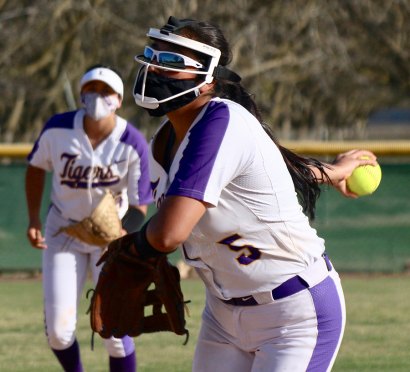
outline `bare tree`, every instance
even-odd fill
[[[131,93],[138,66],[133,60],[134,55],[140,53],[147,40],[145,35],[148,27],[164,25],[169,15],[206,20],[219,24],[231,41],[233,48],[232,68],[240,74],[249,92],[255,95],[267,122],[271,123],[281,138],[348,138],[360,136],[369,114],[382,106],[409,106],[410,0],[252,0],[234,0],[227,2],[211,0],[171,0],[155,1],[141,0],[130,2],[115,0],[58,0],[51,2],[44,0],[0,0],[0,48],[0,88],[4,95],[0,103],[0,142],[32,141],[38,134],[45,120],[54,113],[74,109],[78,103],[78,81],[86,68],[96,62],[112,65],[121,71],[125,84],[125,99],[121,114],[130,119],[148,135],[153,131],[155,123],[145,112],[136,106]]]

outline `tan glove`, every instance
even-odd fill
[[[112,241],[121,236],[121,232],[122,226],[119,218],[115,200],[111,192],[108,190],[91,215],[77,223],[64,227],[60,228],[56,235],[63,232],[88,244],[104,247]]]

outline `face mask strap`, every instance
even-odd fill
[[[142,66],[137,75],[136,81],[135,81],[133,94],[135,99],[137,95],[140,95],[141,99],[141,103],[145,103],[145,91],[146,81],[148,70],[149,64],[145,65],[147,66]],[[206,84],[206,81],[203,81],[194,87],[179,93],[166,98],[161,100],[158,100],[153,97],[155,100],[155,104],[159,104],[167,102],[171,100],[179,97],[191,92],[195,91],[195,95],[198,96],[200,95],[199,89]],[[144,70],[143,75],[144,73],[143,80],[141,89],[141,93],[139,93],[135,92],[138,80],[142,70]],[[154,102],[148,102],[148,104],[153,104]],[[159,67],[157,66],[155,65],[155,67]]]
[[[145,94],[146,78],[147,80],[148,67],[145,68],[143,74],[144,72],[142,87],[141,96],[143,102],[144,100]],[[140,71],[144,68],[142,67],[141,67]],[[137,78],[138,80],[138,75]]]

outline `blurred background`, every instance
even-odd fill
[[[124,102],[119,114],[131,121],[149,138],[159,123],[134,104],[132,90],[138,66],[134,61],[134,56],[141,53],[147,42],[146,33],[149,27],[161,27],[171,15],[181,18],[194,18],[219,24],[233,47],[231,68],[242,76],[244,85],[257,101],[265,118],[283,144],[299,153],[329,161],[339,152],[358,147],[375,151],[382,168],[383,177],[380,187],[374,194],[354,200],[343,198],[334,191],[324,187],[318,206],[318,215],[313,224],[326,241],[328,252],[341,272],[404,272],[410,269],[410,0],[271,0],[235,0],[227,1],[205,0],[131,1],[109,0],[0,0],[0,152],[0,272],[20,271],[39,272],[41,265],[41,252],[30,248],[25,237],[27,222],[24,188],[25,157],[46,120],[54,113],[77,109],[79,102],[79,80],[88,66],[98,63],[111,65],[120,71],[125,83]],[[43,201],[43,216],[47,210],[49,188]]]

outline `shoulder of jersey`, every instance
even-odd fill
[[[141,143],[146,144],[147,141],[141,131],[135,127],[132,123],[128,122],[127,121],[125,128],[125,129],[122,134],[121,137],[120,141],[124,143],[132,146],[135,147]]]
[[[49,119],[45,125],[43,132],[44,131],[48,129],[57,129],[55,128],[64,129],[73,129],[74,127],[74,117],[77,111],[72,111],[68,112],[56,114]]]

